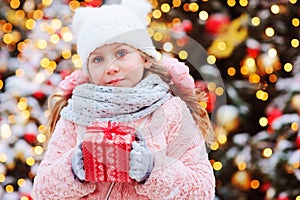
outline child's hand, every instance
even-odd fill
[[[181,88],[188,89],[193,89],[195,86],[194,80],[192,76],[189,74],[189,70],[188,66],[174,58],[170,58],[165,60],[164,59],[163,63],[166,67],[168,71],[172,78],[173,84]]]
[[[148,149],[146,145],[145,141],[140,139],[139,141],[134,141],[132,144],[132,149],[130,153],[130,165],[129,176],[133,179],[139,182],[142,182],[146,180],[149,176],[150,175],[153,168],[154,160],[153,162],[153,157],[151,153]]]
[[[72,158],[72,171],[75,177],[76,178],[81,182],[85,181],[85,172],[83,162],[82,145],[82,143],[79,143],[76,147],[75,151]]]

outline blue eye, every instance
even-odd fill
[[[95,57],[95,59],[94,57],[92,61],[95,63],[99,63],[104,61],[103,57]]]
[[[127,51],[123,49],[122,50],[118,50],[117,53],[117,58],[121,58],[125,56],[126,54],[127,56]]]

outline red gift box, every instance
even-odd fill
[[[131,149],[131,145],[135,138],[135,129],[129,126],[123,125],[120,123],[107,122],[109,123],[96,123],[88,127],[83,139],[82,148],[83,155],[84,167],[86,173],[85,177],[86,181],[101,182],[130,182],[134,181],[129,177],[129,154]]]

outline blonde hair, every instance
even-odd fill
[[[194,119],[198,125],[206,142],[207,142],[208,145],[214,144],[212,143],[216,141],[216,136],[213,130],[212,124],[208,114],[205,108],[203,108],[200,104],[200,102],[206,102],[206,95],[204,91],[202,91],[198,88],[190,89],[195,91],[196,92],[192,92],[188,89],[179,87],[175,84],[171,84],[170,87],[171,92],[176,96],[180,97],[187,105]],[[171,77],[168,72],[165,66],[162,65],[154,62],[152,66],[149,69],[149,71],[158,75],[167,83],[170,83],[171,79]]]
[[[199,89],[195,88],[195,93],[192,92],[186,89],[183,89],[173,84],[169,86],[173,95],[180,97],[187,105],[194,119],[197,123],[202,133],[204,138],[208,145],[212,144],[215,140],[215,135],[213,130],[212,125],[207,112],[199,103],[207,100],[205,98],[205,93]],[[60,117],[60,112],[63,107],[67,105],[67,102],[71,95],[61,95],[55,94],[50,96],[49,100],[48,105],[50,112],[48,119],[47,128],[47,140],[49,140],[55,128],[56,124]],[[163,81],[170,84],[171,78],[165,66],[156,62],[152,60],[152,65],[149,69],[147,69],[148,73],[154,73],[160,76]],[[144,73],[147,75],[147,72]],[[47,143],[44,144],[47,145]]]

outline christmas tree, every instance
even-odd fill
[[[213,121],[218,140],[214,145],[210,146],[210,159],[216,175],[216,199],[257,199],[300,200],[300,134],[299,130],[300,92],[300,51],[299,43],[300,9],[298,0],[259,1],[255,0],[204,0],[200,1],[190,0],[150,0],[154,10],[149,15],[149,32],[162,55],[176,57],[188,65],[197,85],[206,91],[208,102],[199,104],[206,107]],[[56,91],[58,83],[73,70],[81,67],[81,61],[76,52],[76,47],[71,30],[71,22],[74,10],[81,6],[100,6],[106,1],[96,0],[43,0],[39,1],[1,0],[0,5],[0,96],[0,186],[0,199],[31,199],[30,195],[33,179],[36,174],[37,168],[44,155],[45,125],[48,113],[47,106],[47,98]]]

